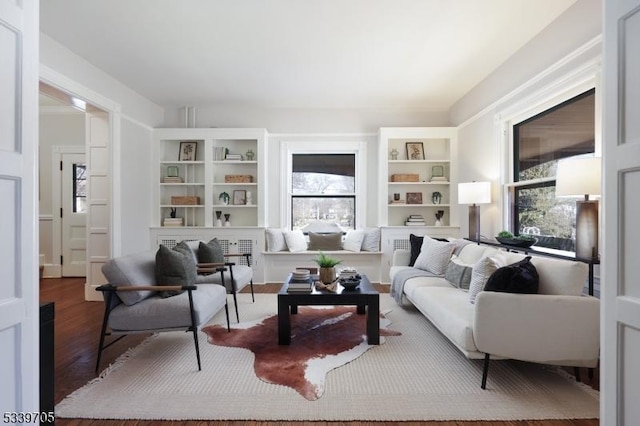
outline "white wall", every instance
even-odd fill
[[[599,40],[602,16],[600,0],[580,0],[476,87],[455,104],[451,110],[451,118],[454,126],[459,126],[458,150],[459,182],[488,180],[493,182],[493,204],[481,206],[481,234],[492,237],[503,228],[500,202],[502,195],[500,183],[506,182],[508,157],[507,152],[499,127],[498,115],[508,110],[525,109],[530,99],[543,92],[561,91],[578,83],[576,79],[587,78],[578,71],[598,63],[601,55],[601,44]],[[461,235],[468,235],[467,209],[460,209]]]
[[[148,248],[149,236],[150,187],[151,136],[152,128],[161,126],[164,120],[164,109],[148,100],[44,34],[40,34],[40,51],[41,79],[48,84],[69,93],[76,95],[94,105],[114,113],[117,117],[112,137],[113,167],[122,174],[114,177],[113,202],[118,211],[114,212],[114,234],[112,238],[115,244],[112,250],[116,253],[126,254],[141,249]]]
[[[52,146],[85,146],[85,115],[80,112],[62,112],[55,109],[41,108],[39,116],[39,213],[39,232],[40,254],[44,255],[44,264],[59,264],[58,260],[53,261],[52,254],[53,250],[52,241],[52,176]]]

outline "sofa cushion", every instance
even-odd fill
[[[120,286],[156,286],[155,271],[155,251],[146,251],[127,255],[112,259],[105,263],[101,269],[108,283]],[[150,291],[132,291],[130,292],[118,292],[117,294],[124,304],[130,306],[135,304],[155,294]]]
[[[471,303],[474,303],[477,294],[484,290],[486,283],[491,275],[499,268],[506,265],[505,257],[500,253],[494,253],[489,256],[484,257],[479,260],[473,265],[468,297]]]
[[[348,251],[357,252],[361,251],[363,240],[364,240],[365,232],[364,230],[355,230],[352,229],[348,230],[344,239],[343,245],[343,249]]]
[[[436,275],[443,275],[450,259],[456,246],[455,243],[438,241],[428,236],[424,236],[421,251],[415,262],[414,267],[428,271]]]
[[[458,258],[462,263],[472,265],[482,258],[490,255],[494,253],[498,253],[500,251],[494,248],[482,245],[474,244],[466,244],[457,254]]]
[[[536,267],[539,277],[539,285],[538,294],[560,295],[579,296],[583,293],[585,284],[588,278],[588,265],[581,262],[539,257],[535,256],[531,259],[531,263]]]
[[[539,278],[536,268],[531,262],[531,256],[528,256],[519,262],[499,268],[490,276],[484,288],[484,291],[490,291],[514,293],[525,294],[534,294],[538,293]]]
[[[198,246],[197,257],[199,263],[224,263],[225,260],[224,255],[224,251],[217,238],[214,238],[207,243],[200,241]]]
[[[342,250],[342,234],[340,233],[318,234],[320,233],[308,232],[309,242],[308,249],[313,251],[318,250],[324,250],[331,251]]]
[[[267,246],[267,251],[272,252],[277,252],[284,251],[288,250],[284,235],[284,229],[269,228],[265,230]]]
[[[161,244],[156,254],[155,270],[156,282],[158,286],[177,286],[194,285],[196,278],[196,265],[193,259],[191,251],[187,246],[186,250],[182,247],[177,246],[172,250]],[[168,291],[164,292],[158,292],[158,297],[171,297],[182,293],[182,291]]]
[[[302,230],[285,230],[284,233],[284,237],[288,248],[290,252],[299,252],[307,250],[307,243],[304,235]]]
[[[450,284],[461,289],[468,289],[470,284],[473,264],[465,264],[455,255],[453,255],[448,264],[444,276],[446,281]]]
[[[177,296],[168,298],[150,297],[132,306],[119,305],[111,311],[109,323],[110,328],[115,331],[159,330],[170,328],[183,328],[191,325],[189,306],[188,293],[184,292]],[[204,285],[198,287],[193,294],[193,298],[196,324],[201,325],[206,322],[225,305],[227,296],[223,287],[216,285]]]
[[[374,227],[369,228],[364,228],[364,237],[362,242],[361,251],[376,252],[380,251],[380,246],[381,232],[380,228]]]
[[[441,287],[452,288],[452,286],[448,283],[441,277],[435,276],[421,276],[407,279],[404,284],[403,291],[406,296],[410,299],[412,299],[416,289],[424,287]]]
[[[473,336],[473,327],[475,306],[469,303],[467,293],[448,285],[446,286],[425,286],[415,289],[411,298],[412,301],[443,334],[464,352],[477,352],[477,348]],[[445,282],[441,277],[440,281]]]

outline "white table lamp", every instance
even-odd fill
[[[467,183],[458,183],[458,200],[459,204],[469,204],[469,239],[478,242],[480,241],[480,209],[479,204],[486,204],[491,203],[491,182],[469,182]]]
[[[556,197],[569,197],[584,196],[584,200],[576,202],[576,258],[585,259],[598,259],[598,200],[589,200],[589,195],[601,195],[601,157],[586,157],[562,160],[558,162],[556,174]]]

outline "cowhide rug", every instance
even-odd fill
[[[326,374],[330,371],[354,360],[376,345],[367,344],[366,333],[366,315],[357,315],[355,307],[339,306],[335,307],[299,307],[297,314],[291,317],[291,345],[278,345],[278,334],[277,315],[270,316],[261,320],[233,325],[229,333],[225,326],[216,325],[204,327],[203,331],[207,334],[209,343],[222,346],[244,348],[253,352],[255,356],[254,369],[257,377],[266,382],[291,387],[308,400],[316,400],[323,395]],[[381,314],[380,334],[382,344],[385,336],[397,336],[399,332],[386,329],[390,322]]]

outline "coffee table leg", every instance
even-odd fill
[[[358,305],[357,306],[357,314],[362,315],[366,313],[366,305],[364,304],[360,304]]]
[[[287,303],[278,299],[278,341],[279,345],[289,345],[291,340],[291,327],[290,318],[289,307]]]
[[[368,344],[373,345],[379,345],[380,341],[380,332],[379,327],[380,323],[379,312],[379,298],[377,294],[375,297],[371,297],[368,304],[367,311],[367,332]]]

